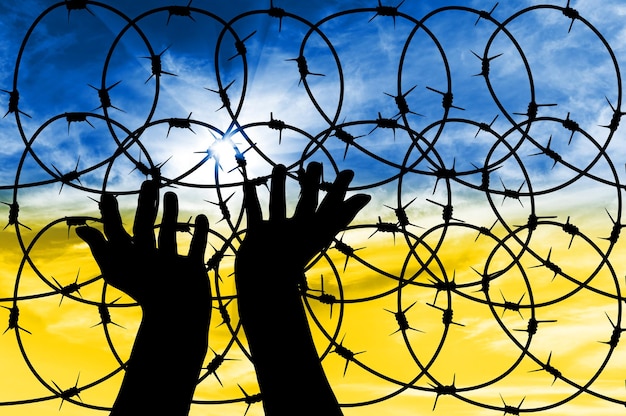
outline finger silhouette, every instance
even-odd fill
[[[247,225],[248,229],[252,229],[258,227],[262,220],[262,212],[254,182],[247,180],[244,185],[244,200],[243,204],[245,208],[247,221]]]
[[[321,217],[327,219],[331,219],[336,213],[338,209],[343,203],[347,189],[354,176],[354,172],[350,170],[345,170],[339,172],[334,182],[328,191],[326,195],[320,204],[318,212]]]
[[[165,256],[169,256],[173,257],[177,255],[176,227],[178,215],[178,200],[176,195],[172,192],[167,192],[164,196],[163,202],[164,206],[163,212],[163,216],[159,232],[159,248]]]
[[[279,164],[274,167],[272,174],[269,208],[270,210],[270,220],[284,220],[286,217],[286,202],[285,197],[286,167]]]
[[[295,211],[294,218],[309,218],[314,214],[318,204],[319,194],[319,185],[321,180],[322,170],[322,164],[315,162],[311,162],[307,167],[306,171],[300,173],[301,194]]]
[[[122,225],[122,220],[119,211],[117,199],[111,194],[102,194],[100,205],[102,216],[103,228],[107,239],[115,244],[125,244],[130,242],[131,238]]]
[[[205,215],[197,215],[195,222],[195,228],[192,239],[188,255],[190,259],[198,264],[203,264],[209,228],[209,221]]]
[[[156,243],[153,229],[158,208],[158,186],[153,180],[143,182],[139,193],[138,204],[136,212],[133,230],[134,238],[135,243],[140,250],[150,250],[155,248]]]
[[[81,239],[87,243],[98,266],[102,269],[103,265],[105,265],[106,259],[106,241],[104,237],[101,232],[94,228],[87,226],[82,226],[77,228],[76,229],[76,233]]]
[[[365,207],[371,201],[371,196],[366,194],[358,194],[349,198],[343,202],[343,207],[336,216],[331,217],[335,231],[336,232],[346,227],[352,221],[359,211]]]

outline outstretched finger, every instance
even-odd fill
[[[301,194],[295,211],[294,218],[308,218],[314,214],[318,204],[319,196],[319,189],[322,173],[322,164],[315,162],[311,162],[307,167],[307,171],[300,174],[300,178]]]
[[[252,181],[246,180],[244,184],[244,199],[243,204],[245,208],[247,221],[247,226],[249,230],[256,227],[261,223],[262,219],[262,213],[255,185]]]
[[[108,240],[112,243],[117,245],[130,243],[131,239],[129,235],[123,227],[117,200],[112,194],[106,193],[102,195],[100,205],[104,232]]]
[[[106,262],[106,241],[103,235],[97,229],[87,226],[82,226],[75,229],[76,233],[82,240],[86,242],[89,247],[96,262],[99,266],[102,273],[102,267]]]
[[[358,194],[349,198],[336,207],[335,211],[323,215],[318,212],[316,232],[320,241],[326,241],[330,243],[335,235],[346,228],[356,216],[361,209],[367,205],[371,199],[370,195],[362,194]]]
[[[350,170],[345,170],[339,172],[334,182],[331,186],[327,194],[320,204],[318,211],[318,214],[323,217],[332,217],[339,206],[343,203],[348,187],[354,176],[354,172]]]
[[[270,214],[270,220],[284,220],[286,217],[286,210],[285,189],[286,175],[287,171],[284,165],[279,164],[274,167],[272,175],[269,206]]]
[[[194,231],[188,255],[193,262],[201,264],[204,262],[204,258],[209,228],[209,223],[207,217],[201,214],[196,217]]]
[[[138,202],[133,231],[136,245],[142,250],[154,249],[156,243],[153,229],[156,217],[158,206],[158,187],[155,181],[149,180],[142,183],[139,195]]]
[[[335,222],[334,226],[337,232],[343,229],[350,224],[355,217],[371,200],[371,196],[366,194],[359,194],[352,196],[345,201],[342,206],[335,218]]]
[[[172,192],[167,192],[164,196],[164,203],[163,216],[159,232],[158,242],[160,251],[166,256],[173,257],[177,255],[177,248],[176,233],[178,213],[179,209],[178,204],[178,200],[176,194]]]

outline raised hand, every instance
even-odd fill
[[[270,197],[269,220],[263,220],[262,212],[254,185],[250,183],[246,184],[244,201],[247,217],[247,226],[246,237],[238,252],[237,264],[240,271],[247,267],[255,268],[257,265],[269,263],[292,272],[302,272],[307,263],[318,253],[330,245],[334,236],[351,222],[359,211],[370,201],[370,195],[358,194],[344,200],[347,189],[354,175],[352,171],[341,171],[319,205],[319,192],[322,174],[322,165],[314,162],[308,165],[307,170],[299,173],[301,195],[292,218],[286,218],[286,201],[285,192],[286,170],[282,165],[276,166],[272,174]]]
[[[194,391],[207,349],[211,304],[211,295],[207,275],[203,261],[209,227],[207,218],[203,215],[197,216],[191,245],[187,256],[178,255],[176,237],[178,206],[177,196],[171,192],[165,193],[163,217],[158,236],[158,248],[154,232],[154,226],[158,208],[158,184],[152,181],[145,181],[140,191],[132,237],[124,230],[116,198],[108,193],[103,195],[100,205],[105,237],[93,227],[80,227],[75,231],[89,246],[106,282],[129,295],[139,303],[143,312],[142,322],[126,368],[126,374],[111,415],[150,414],[165,414],[175,416],[183,416],[188,413]]]
[[[305,172],[300,172],[301,194],[293,216],[287,219],[285,192],[286,170],[284,166],[276,166],[272,174],[269,219],[264,220],[254,184],[246,183],[244,205],[246,210],[248,228],[235,260],[235,278],[240,319],[245,332],[256,371],[266,416],[278,416],[287,414],[332,416],[343,414],[324,373],[313,341],[301,298],[300,284],[305,266],[317,253],[329,246],[337,232],[346,227],[369,201],[370,196],[359,194],[344,200],[353,172],[341,171],[318,206],[322,167],[319,163],[310,163]]]

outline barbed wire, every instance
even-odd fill
[[[14,277],[13,293],[0,299],[25,365],[48,394],[0,402],[0,407],[52,401],[106,411],[111,404],[83,399],[80,394],[107,384],[125,369],[124,344],[111,334],[112,325],[125,326],[110,313],[138,307],[130,298],[114,297],[99,275],[62,284],[48,273],[39,253],[60,227],[71,227],[101,222],[97,216],[63,214],[37,229],[37,212],[26,207],[29,216],[20,215],[21,201],[42,189],[59,189],[58,198],[78,193],[97,200],[103,192],[136,195],[140,177],[149,177],[206,202],[220,214],[210,232],[213,249],[206,258],[214,290],[215,328],[227,339],[218,348],[211,335],[212,357],[208,357],[197,385],[228,381],[216,374],[227,360],[245,359],[251,373],[250,356],[235,312],[237,296],[231,283],[232,262],[247,227],[240,202],[244,180],[266,185],[272,165],[286,163],[291,183],[297,183],[296,171],[312,160],[323,160],[327,176],[349,167],[356,172],[353,190],[373,193],[372,211],[342,234],[308,266],[302,293],[313,327],[319,332],[320,358],[326,366],[335,353],[344,363],[340,377],[347,377],[349,363],[381,388],[339,401],[344,408],[361,408],[402,396],[427,395],[436,405],[443,395],[476,407],[506,414],[541,412],[556,408],[582,395],[623,406],[626,401],[602,385],[601,375],[614,366],[622,328],[621,264],[614,251],[620,240],[623,186],[610,148],[622,117],[621,77],[617,58],[604,36],[571,5],[536,4],[498,20],[493,11],[460,6],[443,6],[419,17],[403,13],[401,4],[342,10],[315,22],[276,6],[242,13],[228,20],[192,4],[153,8],[132,18],[116,8],[97,1],[65,0],[42,11],[25,34],[18,53],[8,107],[23,144],[13,183],[0,186],[11,193],[7,226],[14,230],[22,257]],[[97,15],[114,16],[118,28],[108,50],[98,51],[103,59],[100,83],[89,88],[100,105],[48,115],[25,110],[36,100],[34,93],[23,100],[22,70],[45,19],[67,14],[68,26]],[[577,29],[591,32],[615,79],[608,105],[596,111],[611,111],[601,137],[594,127],[587,130],[573,117],[575,106],[568,102],[543,102],[545,82],[536,76],[525,43],[524,22],[543,12],[554,13],[571,37]],[[34,334],[20,314],[47,299],[82,306],[101,318],[102,341],[117,365],[89,382],[78,379],[73,387],[61,388],[33,360],[24,338]],[[175,46],[159,50],[145,29],[158,18],[161,29],[184,19],[190,28],[204,18],[219,28],[214,42],[212,87],[193,85],[221,103],[214,120],[162,115],[161,104],[174,96],[164,77],[183,79],[164,63],[164,52],[173,53]],[[291,122],[281,119],[268,96],[263,115],[246,108],[258,88],[253,77],[249,56],[264,46],[255,41],[254,19],[276,19],[277,27],[270,29],[297,38],[298,54],[286,59],[300,88],[300,97],[288,97],[297,107],[303,90],[319,124],[305,118]],[[345,62],[363,58],[341,55],[357,38],[346,40],[337,34],[351,34],[351,24],[373,26],[385,17],[384,26],[402,38],[397,61],[382,56],[374,58],[396,69],[397,91],[379,94],[394,101],[379,108],[377,118],[366,118],[345,103],[358,95]],[[600,318],[606,313],[610,326],[601,340],[577,332],[586,342],[604,345],[598,363],[581,379],[575,361],[558,358],[559,309],[587,303],[590,297],[601,303]],[[482,51],[473,53],[471,68],[497,111],[487,123],[479,100],[460,102],[454,93],[467,81],[456,78],[452,55],[457,51],[435,32],[442,16],[456,12],[486,34]],[[461,375],[448,361],[469,352],[458,341],[458,331],[480,331],[486,324],[505,347],[509,362],[498,364],[502,369]],[[59,131],[58,123],[90,127],[90,144],[109,154],[89,166],[79,155],[72,170],[57,168],[50,157],[58,149],[43,144]],[[608,216],[612,225],[605,236],[590,236],[564,205],[556,215],[552,207],[566,191],[579,195],[580,189],[607,192],[611,210],[590,213],[595,219]],[[123,82],[120,58],[128,47],[150,64],[149,72],[127,72],[128,77],[142,78],[146,108],[121,106],[111,95]],[[544,395],[512,406],[499,392],[523,376],[554,391],[547,402]],[[529,98],[526,109],[509,107],[510,90],[499,93],[503,68],[516,65],[521,72]],[[387,332],[366,331],[367,345],[351,345],[361,306],[379,312]],[[213,394],[209,400],[197,392],[193,402],[202,408],[235,402],[249,407],[263,398],[240,389],[233,394]],[[424,41],[434,53],[424,65],[440,78],[437,84],[409,84],[420,76],[415,59]],[[386,362],[375,344],[392,334],[395,354],[406,358],[401,364]],[[169,169],[166,153],[181,153],[183,171]],[[479,263],[453,256],[470,251],[485,254]],[[424,213],[440,209],[440,219],[427,226]],[[565,290],[548,289],[545,278],[564,282]],[[169,135],[194,138],[194,150]],[[472,151],[456,142],[483,140]],[[156,149],[153,137],[166,135],[167,143]],[[471,211],[469,201],[479,201],[480,217]],[[180,233],[192,230],[193,223],[179,223]],[[552,330],[555,335],[546,355],[544,344]],[[311,51],[323,50],[326,61],[315,59]],[[131,186],[125,178],[129,166],[135,175]],[[561,117],[544,113],[557,104]],[[375,198],[391,188],[393,199]],[[31,293],[33,279],[44,286]],[[494,68],[505,52],[507,61]],[[278,75],[272,82],[289,84]],[[280,58],[292,50],[275,52]],[[513,81],[516,91],[524,87]]]

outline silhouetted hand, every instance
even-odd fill
[[[200,318],[201,310],[210,308],[210,295],[207,277],[203,262],[208,230],[208,219],[203,215],[199,215],[196,220],[194,234],[188,256],[178,255],[176,235],[178,208],[177,196],[171,192],[165,193],[163,217],[159,232],[157,249],[154,231],[154,226],[158,208],[158,186],[152,181],[147,181],[142,184],[133,229],[134,237],[130,236],[123,227],[116,198],[108,193],[103,195],[100,205],[105,237],[96,229],[89,227],[79,227],[76,232],[89,246],[106,282],[134,298],[141,306],[146,315],[165,308],[174,314],[189,314],[188,319]]]
[[[329,246],[337,232],[346,227],[371,198],[367,195],[359,194],[344,200],[353,172],[341,171],[318,206],[322,166],[317,163],[310,163],[306,171],[299,174],[301,193],[293,217],[286,218],[285,190],[286,170],[284,166],[276,166],[272,174],[269,219],[264,221],[255,186],[251,183],[245,183],[244,205],[247,215],[247,233],[238,251],[235,263],[235,279],[240,320],[246,336],[258,380],[266,416],[280,416],[290,414],[305,416],[337,416],[343,414],[323,370],[311,334],[307,317],[302,303],[300,286],[305,266],[319,252]]]
[[[286,178],[286,168],[281,165],[276,166],[272,174],[270,197],[269,220],[262,220],[262,213],[254,185],[250,183],[246,184],[244,202],[247,215],[247,227],[246,236],[238,251],[237,260],[238,268],[255,268],[259,265],[270,264],[275,267],[293,272],[302,272],[309,261],[319,252],[329,246],[336,234],[350,223],[356,215],[370,201],[370,196],[362,194],[355,195],[345,200],[346,191],[354,175],[352,171],[341,171],[318,207],[319,191],[322,174],[322,165],[315,162],[308,165],[306,172],[300,172],[299,177],[301,188],[301,195],[292,218],[286,218],[285,182]]]
[[[211,295],[206,271],[203,263],[208,231],[208,219],[203,215],[198,215],[188,256],[178,255],[176,237],[178,206],[176,194],[169,192],[164,195],[164,213],[156,244],[154,229],[159,199],[157,182],[145,181],[140,191],[132,237],[124,230],[116,198],[109,194],[103,194],[100,205],[105,238],[96,228],[80,227],[75,232],[88,244],[106,282],[134,298],[142,308],[143,316],[131,354],[126,366],[124,379],[110,416],[161,414],[171,416],[184,416],[188,414],[197,381],[208,346],[208,333],[211,310]]]

